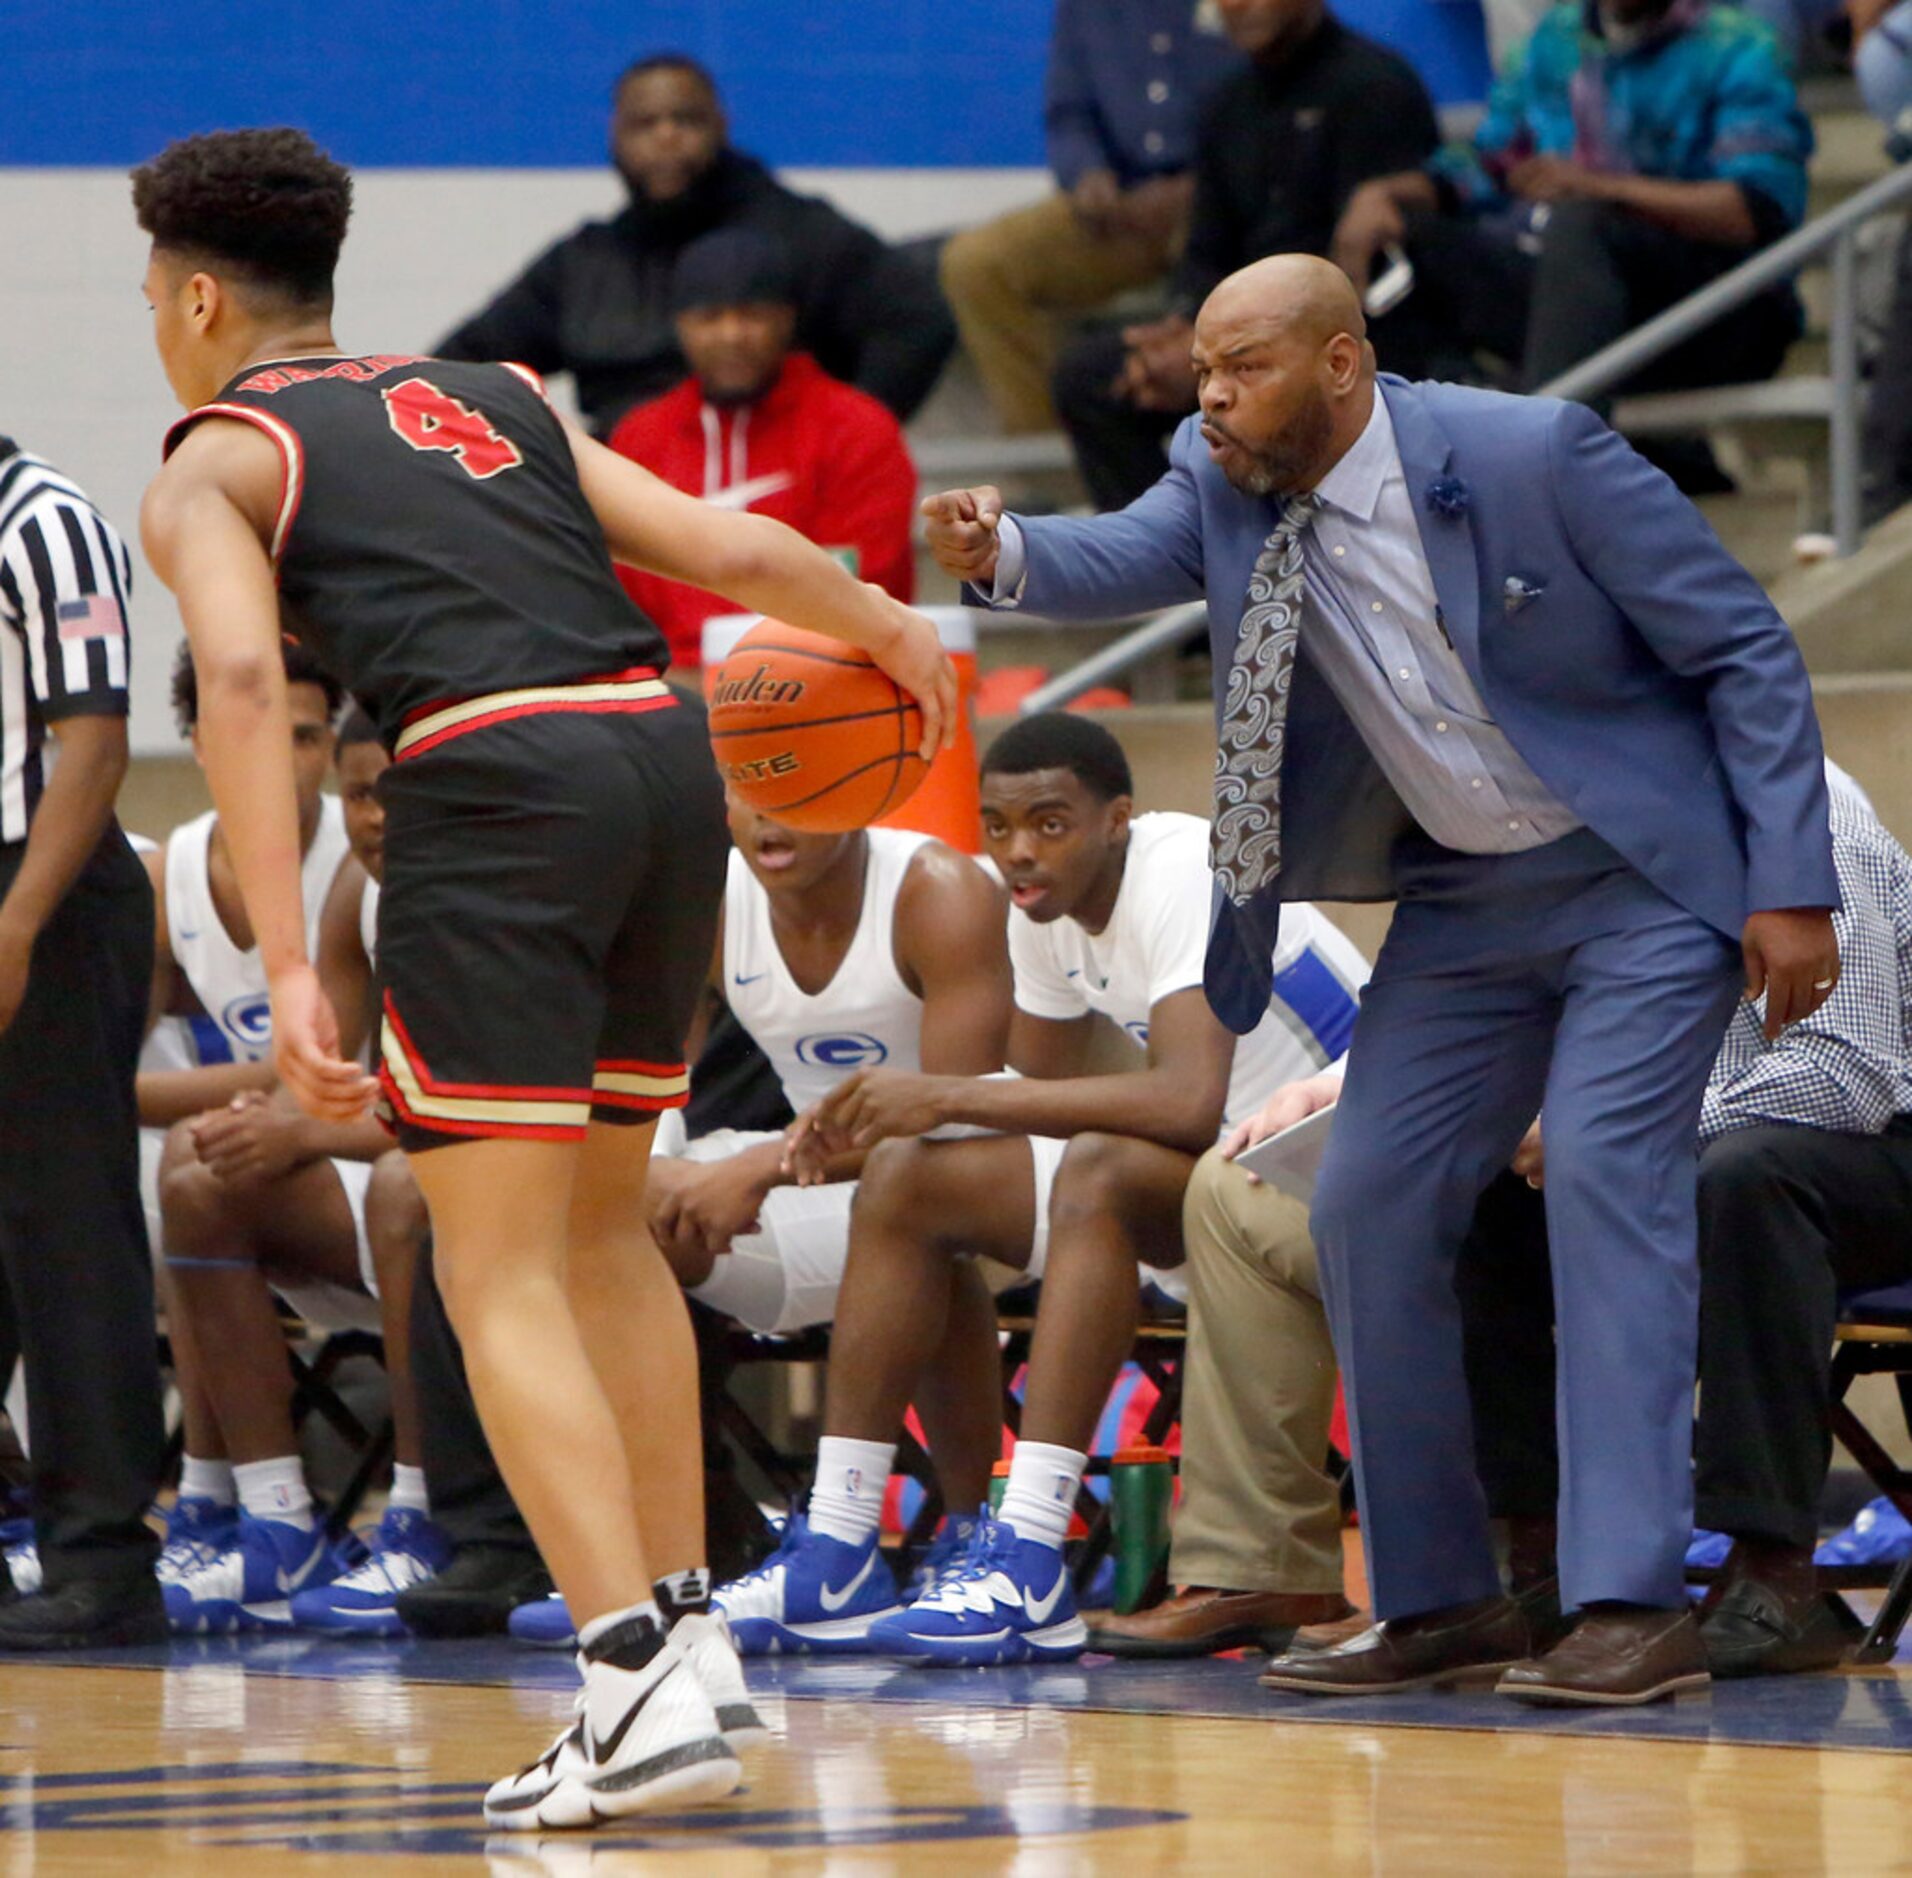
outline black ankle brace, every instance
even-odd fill
[[[665,1631],[653,1618],[641,1615],[628,1618],[616,1624],[581,1649],[586,1662],[601,1663],[625,1671],[639,1671],[652,1661],[665,1645]]]

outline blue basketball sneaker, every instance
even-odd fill
[[[289,1601],[295,1592],[330,1582],[344,1566],[320,1525],[305,1527],[257,1518],[241,1511],[233,1544],[162,1589],[168,1617],[175,1632],[183,1634],[219,1634],[242,1630],[288,1630],[294,1627]]]
[[[167,1515],[163,1546],[154,1570],[162,1586],[177,1582],[189,1572],[205,1564],[236,1543],[239,1508],[201,1495],[180,1495]]]
[[[510,1614],[507,1623],[508,1634],[513,1641],[528,1647],[556,1650],[570,1650],[576,1647],[576,1629],[562,1594],[552,1590],[548,1595],[517,1606]]]
[[[979,1522],[967,1561],[914,1604],[871,1625],[868,1650],[928,1666],[976,1666],[1071,1660],[1083,1652],[1088,1632],[1076,1609],[1068,1567],[1060,1551],[1020,1538],[1012,1527],[991,1518]]]
[[[1694,1528],[1685,1556],[1685,1566],[1690,1569],[1718,1568],[1724,1565],[1733,1547],[1734,1541],[1730,1535],[1702,1528]]]
[[[335,1578],[296,1592],[289,1601],[293,1625],[331,1633],[400,1638],[408,1633],[394,1606],[398,1594],[433,1578],[450,1560],[454,1548],[449,1536],[422,1511],[410,1508],[387,1508],[371,1538],[369,1554],[363,1563]]]
[[[913,1603],[939,1586],[945,1577],[964,1568],[977,1526],[985,1514],[945,1514],[910,1579],[905,1596],[905,1603]]]
[[[1896,1563],[1912,1553],[1912,1527],[1891,1500],[1881,1497],[1870,1502],[1843,1531],[1817,1547],[1814,1563],[1829,1566],[1858,1566]]]
[[[741,1656],[784,1653],[861,1654],[868,1648],[866,1638],[874,1621],[899,1611],[895,1582],[873,1534],[860,1548],[813,1531],[800,1511],[792,1511],[777,1550],[756,1570],[714,1592],[712,1603],[727,1619]]]

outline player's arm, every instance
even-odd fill
[[[149,487],[142,505],[142,536],[150,564],[177,598],[197,669],[200,698],[199,726],[204,766],[270,986],[275,1060],[282,1079],[310,1112],[346,1119],[362,1111],[374,1088],[361,1069],[340,1054],[336,1021],[306,952],[297,817],[289,752],[290,729],[273,570],[266,549],[280,501],[281,468],[276,448],[263,434],[233,420],[209,419],[194,427]]]
[[[161,1017],[170,1013],[177,983],[176,969],[171,954],[165,883],[166,845],[140,854],[139,859],[148,874],[154,897],[155,919],[155,937],[148,1009],[143,1035],[149,1036]]]
[[[211,1065],[177,1070],[141,1071],[135,1080],[138,1118],[142,1126],[165,1128],[210,1109],[222,1107],[244,1092],[268,1090],[275,1080],[269,1064],[249,1062]],[[160,1018],[172,1014],[180,991],[179,973],[171,952],[165,888],[165,847],[140,856],[153,884],[155,910],[155,948],[146,1030],[149,1034]]]
[[[938,844],[917,851],[903,882],[895,913],[894,956],[904,980],[923,1000],[918,1053],[926,1078],[985,1076],[1003,1067],[1014,1006],[1012,980],[1005,934],[1006,904],[1002,889],[971,860]],[[867,1150],[815,1135],[816,1108],[794,1121],[781,1146],[774,1183],[817,1184],[859,1178]]]
[[[923,753],[926,757],[953,741],[957,727],[955,673],[931,622],[872,584],[859,581],[823,550],[771,518],[718,509],[672,488],[641,467],[567,425],[582,488],[615,558],[726,597],[743,609],[763,613],[861,648],[924,708]]]
[[[1006,940],[1006,897],[1001,887],[972,860],[938,844],[917,851],[899,892],[895,920],[895,953],[906,982],[919,992],[923,1004],[919,1054],[926,1073],[973,1078],[1000,1070],[1006,1061],[1013,1002],[1013,986]]]
[[[137,1115],[142,1126],[164,1128],[229,1105],[235,1098],[271,1090],[277,1082],[269,1062],[237,1062],[174,1070],[154,1070],[140,1073],[136,1080]]]
[[[372,964],[366,953],[362,937],[361,914],[369,877],[357,859],[348,856],[336,872],[321,913],[317,967],[318,977],[338,1020],[340,1049],[346,1057],[361,1056],[374,1025]]]
[[[321,1158],[372,1161],[390,1149],[390,1136],[369,1114],[342,1122],[306,1115],[286,1090],[278,1089],[265,1101],[202,1103],[194,1112],[193,1138],[199,1161],[218,1177],[234,1185],[266,1181]],[[326,996],[340,1018],[341,1048],[353,1057],[360,1054],[372,1020],[373,974],[361,937],[360,914],[368,878],[359,862],[349,856],[336,873],[321,915],[317,971]]]
[[[1170,993],[1151,1006],[1147,1063],[1143,1069],[1056,1079],[1028,1074],[1030,1059],[1017,1057],[1026,1014],[1019,1012],[1011,1037],[1010,1061],[1022,1074],[1012,1079],[969,1079],[860,1072],[820,1104],[818,1125],[830,1143],[865,1148],[888,1136],[926,1134],[953,1123],[1001,1132],[1065,1137],[1091,1132],[1132,1136],[1191,1153],[1201,1153],[1217,1139],[1235,1042],[1212,1014],[1199,986]]]

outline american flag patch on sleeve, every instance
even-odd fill
[[[58,635],[61,641],[117,639],[125,635],[125,619],[120,605],[110,594],[94,594],[77,599],[60,602],[57,608]]]

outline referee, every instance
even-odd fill
[[[168,1630],[153,1567],[156,1543],[143,1517],[157,1480],[162,1448],[152,1277],[138,1188],[134,1079],[152,971],[155,914],[149,882],[114,819],[113,802],[127,763],[129,559],[122,541],[79,490],[47,464],[0,436],[0,1270],[26,1375],[34,1519],[44,1585],[29,1597],[0,1586],[0,1652],[164,1640]]]

